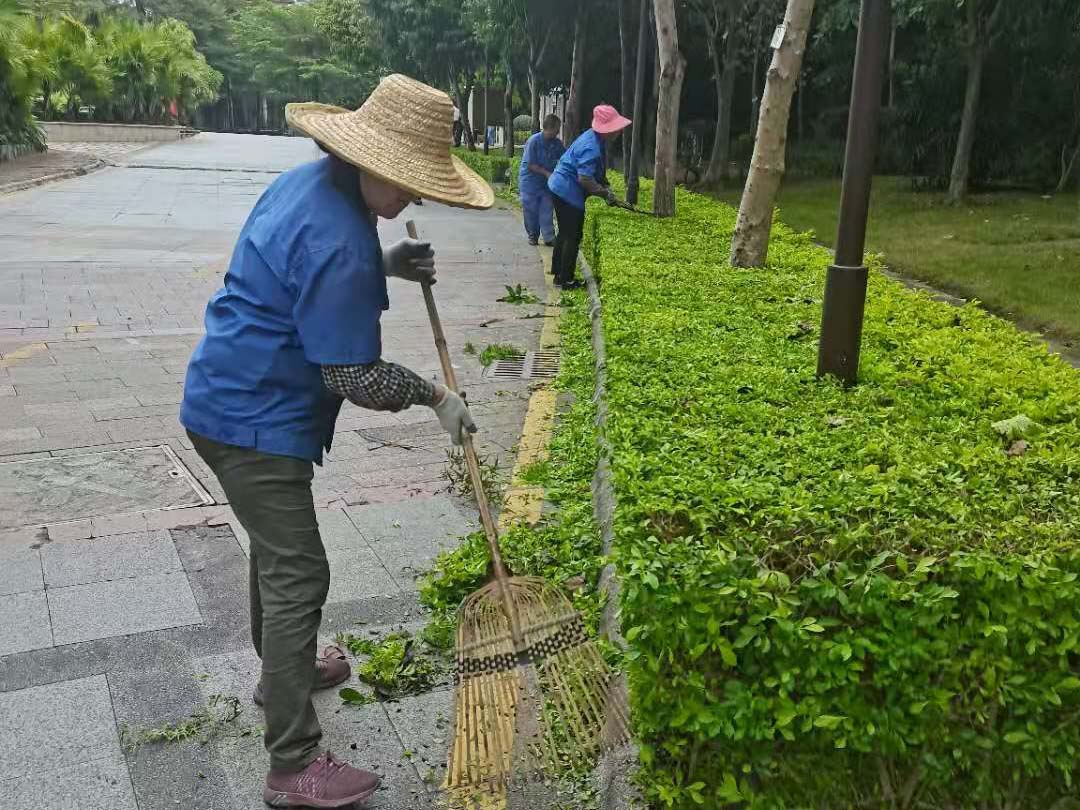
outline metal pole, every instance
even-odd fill
[[[634,206],[638,201],[640,159],[642,147],[646,61],[649,42],[649,28],[648,9],[650,0],[640,0],[639,31],[635,83],[631,149],[627,181],[627,201]]]
[[[826,282],[817,372],[819,376],[835,375],[847,384],[856,382],[868,275],[864,260],[865,239],[877,137],[877,128],[890,27],[891,0],[862,0],[861,12],[847,137],[842,194],[834,264],[829,267]]]

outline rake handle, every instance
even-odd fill
[[[465,431],[462,436],[463,449],[469,474],[492,560],[496,579],[504,583],[509,577],[502,558],[497,529],[492,517],[486,493],[483,487],[480,464],[473,444],[472,435]],[[421,286],[426,307],[447,388],[460,394],[464,398],[464,391],[459,391],[455,373],[450,359],[448,347],[430,283],[422,282]],[[419,239],[415,221],[409,220],[406,224],[407,233],[411,239]]]

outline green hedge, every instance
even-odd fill
[[[1048,807],[1075,792],[1080,746],[1080,489],[1080,376],[1022,333],[973,306],[956,310],[873,273],[869,291],[860,384],[849,391],[814,376],[827,252],[778,224],[764,271],[733,270],[725,263],[736,215],[731,208],[679,190],[676,220],[652,220],[590,203],[586,250],[602,277],[614,480],[618,498],[616,552],[623,580],[622,624],[631,644],[630,676],[648,794],[655,806],[789,808],[920,807]]]
[[[507,183],[510,175],[511,161],[503,154],[499,154],[491,150],[488,155],[484,155],[482,151],[471,151],[464,147],[459,147],[452,150],[458,157],[490,183]]]

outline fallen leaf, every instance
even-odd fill
[[[1013,457],[1021,456],[1025,454],[1029,448],[1029,444],[1023,440],[1018,440],[1013,442],[1006,454]]]

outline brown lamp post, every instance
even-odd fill
[[[826,281],[817,372],[819,376],[835,375],[847,384],[854,383],[857,377],[868,273],[864,258],[865,240],[877,138],[877,131],[885,65],[890,34],[891,0],[862,0],[847,137],[841,204],[834,262],[829,268]]]

